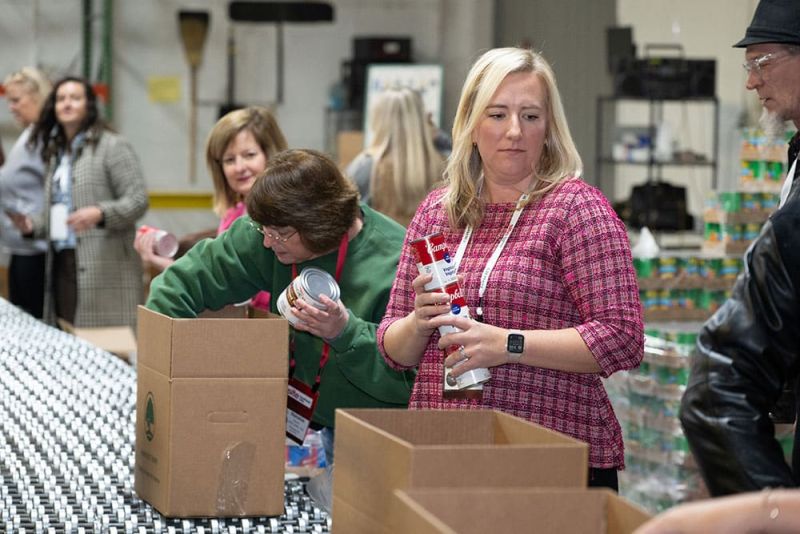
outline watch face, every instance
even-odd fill
[[[507,351],[511,353],[522,354],[524,347],[524,336],[521,334],[512,333],[508,335],[507,342]]]

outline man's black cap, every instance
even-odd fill
[[[771,43],[800,44],[800,0],[760,0],[752,20],[746,31],[745,37],[733,46],[741,48],[760,43]]]

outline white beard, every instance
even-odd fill
[[[764,108],[759,119],[759,123],[767,138],[770,142],[783,141],[786,130],[786,121],[781,117],[775,113],[771,112]]]

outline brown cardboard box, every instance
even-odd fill
[[[135,489],[139,496],[168,517],[193,517],[268,516],[283,514],[284,494],[285,428],[287,383],[288,322],[280,318],[250,319],[173,319],[141,307],[138,314],[137,402]]]
[[[483,488],[457,489],[440,488],[419,490],[395,491],[393,504],[388,521],[390,533],[437,534],[483,534],[489,532],[535,532],[539,534],[562,534],[569,533],[592,534],[630,534],[650,517],[644,510],[620,497],[610,490],[600,489],[492,489]]]
[[[345,169],[364,148],[364,133],[361,131],[342,131],[337,134],[337,143],[338,165],[341,169]]]
[[[341,534],[388,532],[376,526],[385,523],[395,489],[494,487],[532,487],[539,486],[586,487],[588,471],[588,446],[584,443],[501,412],[485,410],[437,411],[419,411],[376,409],[337,410],[333,496],[333,526]]]
[[[8,276],[8,267],[4,265],[0,265],[0,297],[7,299],[9,299]]]
[[[128,326],[106,327],[74,327],[71,323],[59,318],[57,322],[60,329],[86,341],[100,348],[118,356],[126,361],[130,361],[132,356],[137,351],[137,343],[132,329]]]

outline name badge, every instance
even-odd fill
[[[302,445],[306,434],[310,425],[312,416],[319,396],[319,392],[314,392],[310,386],[295,378],[289,380],[287,391],[287,405],[286,436],[299,445]]]
[[[67,224],[68,212],[68,206],[64,203],[56,203],[51,206],[50,213],[50,239],[53,241],[62,241],[68,239],[68,228]]]

